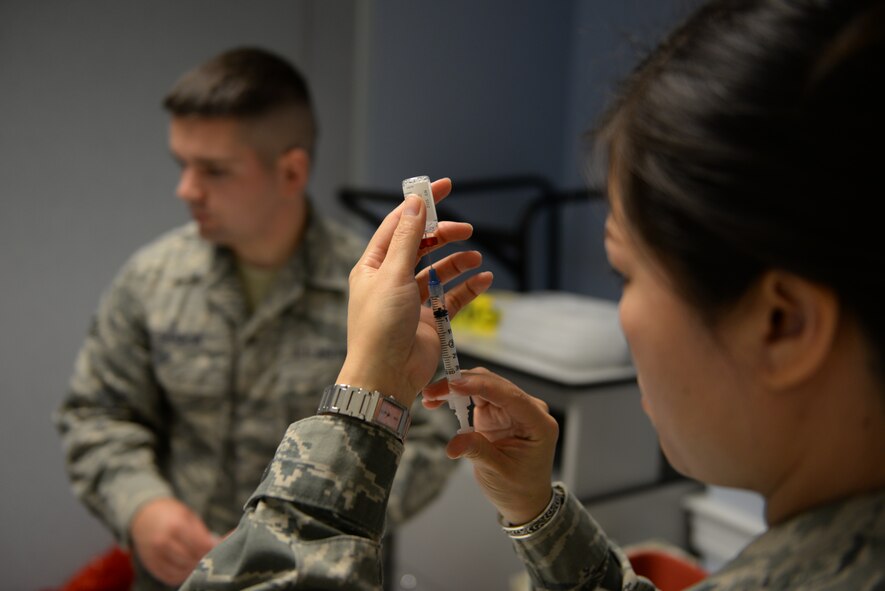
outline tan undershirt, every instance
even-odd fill
[[[270,290],[278,274],[279,269],[269,269],[252,265],[238,261],[237,266],[238,273],[243,285],[250,312],[253,312],[265,297]]]

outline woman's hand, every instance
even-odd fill
[[[424,405],[432,409],[442,404],[446,394],[472,396],[475,405],[473,417],[475,432],[456,435],[448,444],[447,453],[451,458],[466,457],[473,462],[475,476],[486,497],[493,503],[503,518],[513,524],[525,524],[539,515],[546,507],[552,495],[551,479],[556,440],[558,436],[558,424],[550,414],[546,403],[525,393],[509,381],[482,368],[462,372],[463,380],[449,385],[444,379],[424,389]]]
[[[348,308],[348,352],[337,382],[378,391],[393,396],[408,407],[433,375],[440,358],[440,345],[430,309],[421,305],[428,297],[427,270],[420,272],[417,278],[413,272],[421,254],[426,254],[449,243],[468,239],[473,228],[466,223],[441,222],[435,236],[440,240],[433,248],[419,253],[419,244],[423,235],[426,214],[423,201],[416,197],[410,197],[386,217],[370,241],[363,255],[350,274],[350,296]],[[447,307],[451,316],[491,285],[492,275],[486,272],[472,276],[446,294]],[[452,254],[433,265],[443,283],[481,265],[481,256],[475,250]],[[442,199],[451,191],[451,180],[441,179],[431,184],[436,202]]]

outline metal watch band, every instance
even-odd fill
[[[318,409],[318,414],[342,414],[381,426],[390,432],[399,439],[403,441],[410,424],[410,416],[409,409],[393,398],[385,396],[377,391],[370,391],[359,387],[343,384],[334,384],[325,388]]]

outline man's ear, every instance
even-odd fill
[[[293,194],[302,194],[306,189],[309,178],[311,161],[310,156],[306,150],[296,146],[285,151],[278,157],[277,166],[280,181],[288,193]]]
[[[776,270],[765,273],[755,287],[751,305],[755,338],[758,351],[760,378],[765,385],[774,390],[788,389],[812,377],[825,363],[835,341],[840,318],[838,299],[832,290],[791,273]]]

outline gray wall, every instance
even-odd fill
[[[358,70],[365,73],[359,86],[357,153],[362,155],[354,161],[353,181],[368,187],[398,191],[399,181],[406,175],[451,176],[457,193],[458,180],[531,173],[545,177],[561,190],[585,187],[583,131],[589,130],[617,89],[617,84],[636,62],[698,0],[572,0],[568,1],[510,0],[506,2],[385,0],[360,4],[364,33],[361,37]],[[562,245],[566,244],[559,265],[563,289],[615,300],[620,289],[605,261],[601,237],[606,207],[601,203],[563,208]],[[513,288],[515,283],[505,273],[497,272],[496,287]],[[532,266],[534,285],[538,284],[540,269]],[[493,260],[487,259],[487,267],[500,272]],[[474,219],[484,212],[472,211]]]
[[[0,564],[3,589],[35,589],[55,586],[110,543],[110,537],[70,494],[50,416],[64,392],[72,364],[102,289],[132,250],[187,217],[174,195],[176,168],[166,152],[166,119],[158,103],[180,72],[225,48],[255,43],[280,52],[300,65],[312,83],[321,123],[320,149],[312,189],[321,210],[348,220],[331,195],[343,183],[397,190],[402,177],[418,173],[457,178],[528,172],[544,174],[561,188],[581,185],[575,138],[598,111],[613,82],[634,62],[631,36],[654,37],[684,2],[647,0],[523,0],[488,2],[266,0],[256,3],[221,0],[90,1],[86,2],[3,0],[0,5],[0,113],[0,273],[4,288],[0,317]],[[593,253],[566,260],[574,290],[613,296],[612,282],[599,268],[599,236],[583,237],[579,226],[573,253]],[[444,547],[449,538],[436,535],[429,543]]]
[[[601,112],[616,94],[620,80],[632,69],[642,55],[652,48],[660,38],[696,4],[698,0],[638,0],[602,1],[585,0],[575,2],[575,14],[572,21],[568,93],[562,105],[567,118],[560,132],[564,148],[558,180],[563,187],[578,187],[586,182],[586,142],[583,131],[593,129]],[[565,221],[561,243],[579,247],[562,249],[560,265],[563,290],[616,300],[620,287],[610,272],[601,245],[605,211],[604,204],[598,203],[593,205],[571,206],[563,210]],[[599,179],[590,179],[595,185]]]
[[[398,185],[404,171],[422,171],[434,178],[445,175],[454,179],[517,173],[536,173],[555,178],[561,168],[561,133],[565,116],[562,105],[567,89],[566,76],[573,2],[540,2],[536,0],[510,0],[504,13],[499,3],[456,0],[442,3],[395,0],[376,3],[369,29],[373,34],[368,55],[370,76],[365,108],[368,114],[367,141],[360,177],[370,184]]]
[[[352,3],[193,1],[118,2],[113,0],[27,2],[4,0],[0,5],[0,111],[5,115],[0,134],[0,269],[4,287],[0,309],[0,475],[0,589],[35,589],[57,584],[111,542],[107,534],[70,494],[64,473],[58,440],[49,418],[64,392],[75,356],[101,291],[132,250],[171,226],[187,221],[187,214],[173,194],[177,171],[166,146],[166,117],[159,106],[163,95],[184,70],[228,47],[241,44],[261,44],[298,62],[312,81],[324,132],[313,192],[325,196],[349,167],[348,138],[353,27]],[[325,66],[313,72],[319,59]]]

